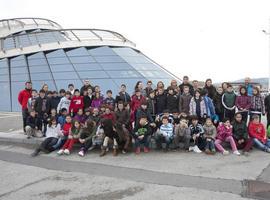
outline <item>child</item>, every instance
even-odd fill
[[[237,155],[241,155],[240,154],[237,149],[235,142],[232,136],[232,127],[228,118],[225,118],[224,121],[224,123],[220,123],[220,124],[217,129],[217,135],[215,143],[216,148],[224,155],[228,155],[230,153],[222,147],[221,143],[224,142],[230,142],[231,147],[233,151],[233,154]]]
[[[149,152],[149,140],[148,136],[152,135],[151,134],[151,129],[149,125],[147,120],[147,116],[141,116],[141,117],[137,126],[136,125],[132,132],[132,135],[135,141],[135,148],[136,148],[135,152],[136,154],[140,154],[141,147],[139,146],[143,145],[144,147],[144,152],[147,153]]]
[[[166,117],[166,116],[162,118],[162,124],[158,130],[157,129],[156,136],[156,140],[159,147],[163,144],[161,143],[166,143],[166,146],[162,148],[165,152],[168,151],[169,147],[170,144],[172,143],[174,135],[173,131],[174,129],[173,125],[170,123],[168,117]]]
[[[99,110],[98,108],[93,108],[92,112],[92,116],[91,114],[89,119],[95,121],[97,126],[98,124],[99,126],[100,121]]]
[[[236,95],[233,90],[233,88],[231,84],[228,84],[228,86],[227,91],[223,94],[222,99],[222,104],[224,107],[224,118],[229,118],[230,121],[232,121],[234,117],[235,113],[235,107],[236,109],[235,103],[236,99]]]
[[[54,145],[54,149],[58,149],[62,147],[67,140],[68,138],[69,132],[71,128],[72,124],[72,119],[70,115],[67,115],[65,118],[65,122],[61,129],[62,135],[61,133],[61,137],[58,140],[56,144]]]
[[[27,139],[30,139],[32,137],[42,137],[43,135],[40,128],[41,126],[40,124],[42,123],[40,119],[36,116],[36,114],[35,110],[32,110],[26,120],[26,128],[25,126],[26,131]]]
[[[201,150],[205,148],[205,141],[203,137],[204,133],[204,130],[201,124],[198,123],[198,117],[196,116],[191,116],[191,125],[189,127],[191,135],[191,142],[193,142],[193,146],[191,146],[189,147],[189,151],[194,151],[195,153],[199,153],[203,152]]]
[[[145,101],[145,97],[142,95],[140,90],[138,89],[134,92],[136,93],[132,96],[131,105],[131,122],[133,122],[137,119],[135,119],[137,110],[140,108],[141,104],[141,103]]]
[[[69,110],[70,105],[71,99],[70,101],[71,95],[71,94],[68,90],[65,94],[65,96],[61,98],[61,99],[57,107],[57,112],[59,113],[64,107],[68,112]]]
[[[83,97],[81,96],[80,95],[80,91],[77,89],[75,89],[74,94],[74,96],[72,97],[70,105],[69,110],[72,116],[75,116],[79,110],[79,109],[83,109],[84,107]]]
[[[99,108],[102,104],[103,100],[103,96],[101,96],[100,92],[96,92],[92,100],[91,107],[95,108]]]
[[[60,124],[61,128],[63,128],[63,124],[64,126],[66,120],[66,116],[68,115],[67,109],[66,108],[62,108],[60,112],[60,116],[58,118],[58,123]]]
[[[176,109],[178,109],[178,101],[179,101],[178,97],[175,93],[173,87],[168,87],[167,102],[167,109],[171,112]]]
[[[235,103],[239,113],[240,112],[241,112],[242,118],[244,122],[247,122],[248,113],[251,105],[251,100],[250,96],[247,95],[247,90],[244,86],[240,87],[239,92],[240,95],[236,97],[236,101]]]
[[[106,106],[105,111],[106,112],[102,115],[101,116],[102,119],[108,119],[112,120],[113,125],[115,122],[116,121],[114,112],[111,111],[110,107]]]
[[[201,96],[201,92],[199,90],[195,90],[195,96],[193,97],[192,98],[189,105],[190,109],[189,107],[189,114],[192,115],[196,115],[200,120],[201,121],[203,117],[207,114],[205,102],[203,98]]]
[[[50,99],[50,105],[51,109],[53,109],[57,110],[57,107],[61,99],[61,97],[59,97],[57,91],[53,91],[52,93],[52,97]]]
[[[215,112],[218,116],[221,122],[223,120],[224,112],[224,108],[222,104],[222,99],[223,91],[224,91],[222,87],[218,87],[217,90],[217,91],[214,97],[213,98],[213,103],[215,108]]]
[[[112,96],[112,92],[113,91],[109,90],[106,92],[107,96],[103,101],[103,105],[104,104],[108,106],[113,110],[114,110],[115,106],[115,100]]]
[[[158,88],[157,93],[155,97],[156,102],[155,106],[156,106],[155,108],[156,114],[160,114],[166,109],[167,105],[167,95],[165,93],[163,88]]]
[[[104,131],[104,138],[103,145],[101,149],[100,157],[102,157],[106,155],[106,151],[108,147],[109,143],[113,143],[113,156],[117,156],[118,142],[117,143],[118,137],[117,132],[116,132],[114,127],[113,126],[113,121],[110,119],[108,119],[104,118],[103,121],[103,127],[102,127]]]
[[[60,124],[58,124],[56,118],[54,117],[52,117],[49,122],[47,126],[46,134],[46,138],[41,144],[41,145],[30,155],[34,157],[36,156],[42,151],[47,153],[51,152],[55,150],[54,145],[57,143],[58,139],[60,136],[61,135]]]
[[[189,150],[190,145],[190,141],[191,137],[190,130],[188,126],[188,122],[185,118],[181,118],[179,124],[175,126],[175,135],[174,140],[175,148],[180,148],[179,143],[182,142],[184,143],[184,148],[185,150]]]
[[[118,137],[118,148],[121,149],[123,154],[126,154],[127,153],[130,142],[130,137],[128,129],[126,128],[124,124],[118,123],[116,123],[115,128],[116,133],[117,131]]]
[[[150,124],[154,122],[154,121],[151,114],[150,113],[147,107],[148,106],[147,101],[143,101],[141,104],[140,109],[139,107],[136,113],[135,120],[135,127],[139,122],[139,120],[142,115],[146,115],[147,117],[147,119]]]
[[[188,115],[189,114],[190,106],[190,102],[192,97],[190,93],[189,88],[188,86],[184,86],[183,93],[184,94],[180,95],[179,102],[179,111],[180,113],[184,113]]]
[[[116,122],[120,124],[125,125],[126,128],[129,128],[130,126],[130,117],[129,113],[124,107],[124,103],[121,101],[119,101],[117,107],[117,111],[115,112]]]
[[[69,155],[71,150],[72,150],[74,144],[78,142],[79,135],[81,127],[80,122],[78,121],[73,121],[72,126],[69,132],[68,138],[64,145],[57,153],[59,155],[60,155],[64,154]]]
[[[260,118],[259,115],[253,115],[252,118],[252,122],[250,122],[249,127],[249,134],[253,139],[254,145],[261,150],[266,152],[269,153],[270,153],[270,139],[267,139],[266,134],[265,128],[263,124],[260,122]]]
[[[238,149],[243,149],[243,153],[246,154],[252,147],[253,143],[252,138],[249,138],[248,136],[248,132],[247,128],[246,121],[244,121],[242,117],[242,113],[236,113],[235,115],[235,119],[232,125],[233,127],[233,137],[235,141],[236,145]]]
[[[156,112],[155,106],[156,106],[155,91],[156,90],[152,90],[150,93],[148,98],[147,99],[148,106],[147,106],[149,111],[152,116],[153,120],[155,118]]]
[[[82,108],[78,109],[78,111],[74,118],[72,119],[77,121],[83,126],[85,122],[85,116],[83,114],[83,109]]]
[[[80,134],[79,141],[81,144],[80,150],[78,154],[79,156],[84,157],[85,154],[92,145],[92,139],[96,132],[96,123],[94,121],[90,120],[89,120],[85,123],[85,127],[81,129]]]
[[[32,110],[34,110],[34,106],[35,102],[38,97],[38,95],[37,90],[33,89],[31,94],[31,98],[28,99],[27,106],[29,114]]]
[[[84,110],[91,107],[91,105],[93,97],[92,92],[92,88],[90,87],[85,89],[84,88],[83,93],[84,109]]]
[[[260,90],[256,87],[254,87],[253,90],[253,96],[251,96],[251,100],[250,113],[250,118],[252,118],[252,115],[256,114],[257,116],[258,114],[261,122],[261,117],[262,113],[264,116],[265,112],[265,108],[264,99],[262,95],[260,94]]]
[[[203,125],[204,131],[204,137],[206,141],[205,152],[207,154],[215,154],[216,150],[215,152],[215,143],[214,145],[216,134],[217,134],[216,127],[214,126],[212,121],[211,118],[207,118],[204,127]]]

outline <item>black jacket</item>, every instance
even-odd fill
[[[135,121],[136,119],[135,124],[135,126],[138,124],[141,117],[142,116],[147,116],[147,119],[149,123],[153,123],[154,121],[151,114],[148,109],[144,110],[141,108],[139,108],[136,113],[136,116]]]
[[[35,129],[35,127],[40,127],[41,123],[40,119],[37,117],[28,116],[26,120],[26,126],[30,126],[31,128]]]
[[[265,106],[265,110],[268,114],[270,111],[270,95],[267,95],[265,99],[264,100]]]
[[[83,96],[84,108],[85,109],[91,107],[91,105],[93,97],[91,96],[90,98],[87,94],[87,96]]]
[[[167,105],[167,98],[166,94],[161,94],[163,95],[158,94],[155,98],[156,98],[156,114],[164,113],[162,112],[166,109]]]
[[[178,110],[178,105],[179,99],[177,95],[172,95],[168,94],[167,97],[167,109],[170,110],[171,113],[173,110]]]
[[[39,115],[49,114],[51,108],[50,107],[50,100],[46,97],[43,98],[39,97],[38,97],[35,102],[34,107],[35,110],[38,114]],[[45,109],[43,111],[42,109],[43,105],[43,101],[45,105]]]
[[[180,90],[180,94],[183,94],[183,91],[185,86],[189,87],[189,92],[193,97],[194,93],[194,89],[193,86],[189,83],[185,84],[183,83],[179,85]]]
[[[62,98],[58,96],[56,97],[52,97],[49,99],[50,103],[50,108],[53,109],[53,108],[57,110],[57,107],[61,99]]]
[[[142,126],[140,124],[136,125],[132,132],[133,139],[134,137],[136,140],[139,136],[144,135],[146,137],[152,134],[150,133],[152,132],[150,127],[148,122],[146,125]]]
[[[119,101],[123,101],[125,103],[126,102],[130,103],[131,102],[131,98],[129,94],[126,92],[125,94],[121,93],[120,93],[117,95],[115,100],[117,104]]]

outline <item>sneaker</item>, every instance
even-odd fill
[[[190,152],[194,150],[194,147],[192,146],[190,146],[188,150]]]
[[[126,150],[122,150],[122,154],[126,154],[128,152]]]
[[[229,151],[225,150],[221,153],[224,155],[228,155],[229,153]]]
[[[144,148],[144,153],[148,153],[149,152],[149,148],[145,147]]]
[[[64,154],[69,155],[70,153],[71,152],[67,149],[65,149],[64,152]]]
[[[194,151],[196,153],[201,153],[202,151],[197,147],[199,146],[194,146],[193,152]]]
[[[82,157],[84,157],[84,155],[85,155],[83,150],[79,151],[78,155]]]
[[[136,154],[140,154],[140,147],[137,147],[135,151]]]
[[[64,151],[65,150],[61,149],[56,153],[59,155],[63,155]]]
[[[237,156],[241,155],[239,151],[238,152],[237,150],[232,153],[235,155],[239,155]]]
[[[211,151],[208,149],[206,149],[205,152],[207,154],[211,154]]]

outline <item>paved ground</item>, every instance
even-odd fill
[[[95,199],[234,199],[244,199],[248,197],[256,199],[270,199],[270,154],[255,150],[248,157],[231,155],[223,156],[219,154],[214,156],[200,155],[194,153],[174,152],[165,153],[153,151],[148,154],[143,154],[136,156],[132,153],[115,157],[110,154],[101,159],[98,155],[98,151],[89,152],[87,156],[83,158],[79,157],[76,149],[71,156],[57,156],[55,152],[48,155],[43,154],[35,159],[29,156],[38,141],[33,139],[27,140],[24,135],[20,133],[20,127],[16,121],[17,116],[7,115],[15,121],[11,122],[17,125],[17,130],[3,131],[1,119],[0,123],[0,166],[1,170],[0,177],[0,199]]]

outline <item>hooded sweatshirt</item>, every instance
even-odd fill
[[[257,123],[251,122],[249,125],[249,133],[250,137],[251,137],[255,138],[259,140],[264,144],[265,144],[267,139],[266,138],[266,133],[264,125],[261,123]]]
[[[224,125],[225,124],[220,124],[217,129],[217,136],[216,138],[221,140],[224,141],[225,141],[227,137],[232,136],[232,127],[230,126],[229,128]]]

